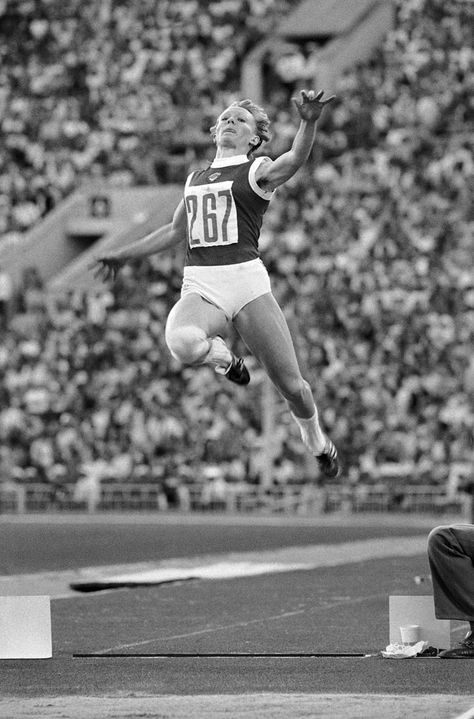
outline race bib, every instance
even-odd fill
[[[187,216],[189,244],[191,248],[200,247],[213,247],[234,244],[238,242],[238,233],[237,212],[232,190],[232,180],[210,185],[187,186],[185,197],[185,204]]]

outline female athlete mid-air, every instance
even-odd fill
[[[338,477],[340,470],[336,448],[320,427],[317,410],[310,386],[301,373],[286,320],[272,293],[268,273],[259,255],[258,242],[263,217],[275,189],[292,177],[308,158],[315,138],[317,120],[324,108],[334,97],[323,99],[324,92],[302,91],[300,99],[294,101],[300,117],[300,123],[290,150],[273,160],[266,156],[253,157],[256,150],[270,138],[269,119],[265,111],[248,99],[233,103],[219,116],[210,133],[217,148],[215,158],[207,168],[192,172],[186,180],[183,199],[175,210],[172,222],[111,254],[97,258],[96,275],[104,280],[114,277],[124,263],[162,251],[187,237],[187,248],[180,299],[171,310],[166,323],[166,343],[172,355],[185,366],[209,364],[231,381],[244,386],[251,380],[244,361],[233,354],[223,339],[228,325],[232,323],[250,351],[264,368],[272,382],[287,402],[306,446],[316,458],[322,472],[330,478]]]

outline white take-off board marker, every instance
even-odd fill
[[[0,659],[43,659],[52,657],[52,642],[50,597],[45,595],[38,596],[0,596]]]

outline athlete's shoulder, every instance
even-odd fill
[[[259,166],[264,165],[268,163],[272,163],[273,161],[270,157],[265,155],[262,155],[255,158],[253,158],[253,162],[258,164]]]
[[[257,179],[263,176],[268,168],[273,164],[273,160],[268,156],[260,156],[255,158],[252,166],[256,175]]]
[[[270,200],[274,192],[264,186],[261,181],[265,176],[265,169],[270,166],[273,162],[269,156],[259,156],[253,160],[249,170],[249,181],[250,185],[256,194],[263,199]]]

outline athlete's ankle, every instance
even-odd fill
[[[319,424],[319,419],[317,409],[310,418],[301,418],[296,416],[293,412],[291,413],[299,428],[303,442],[310,451],[315,455],[319,455],[323,453],[327,442],[327,439]]]

